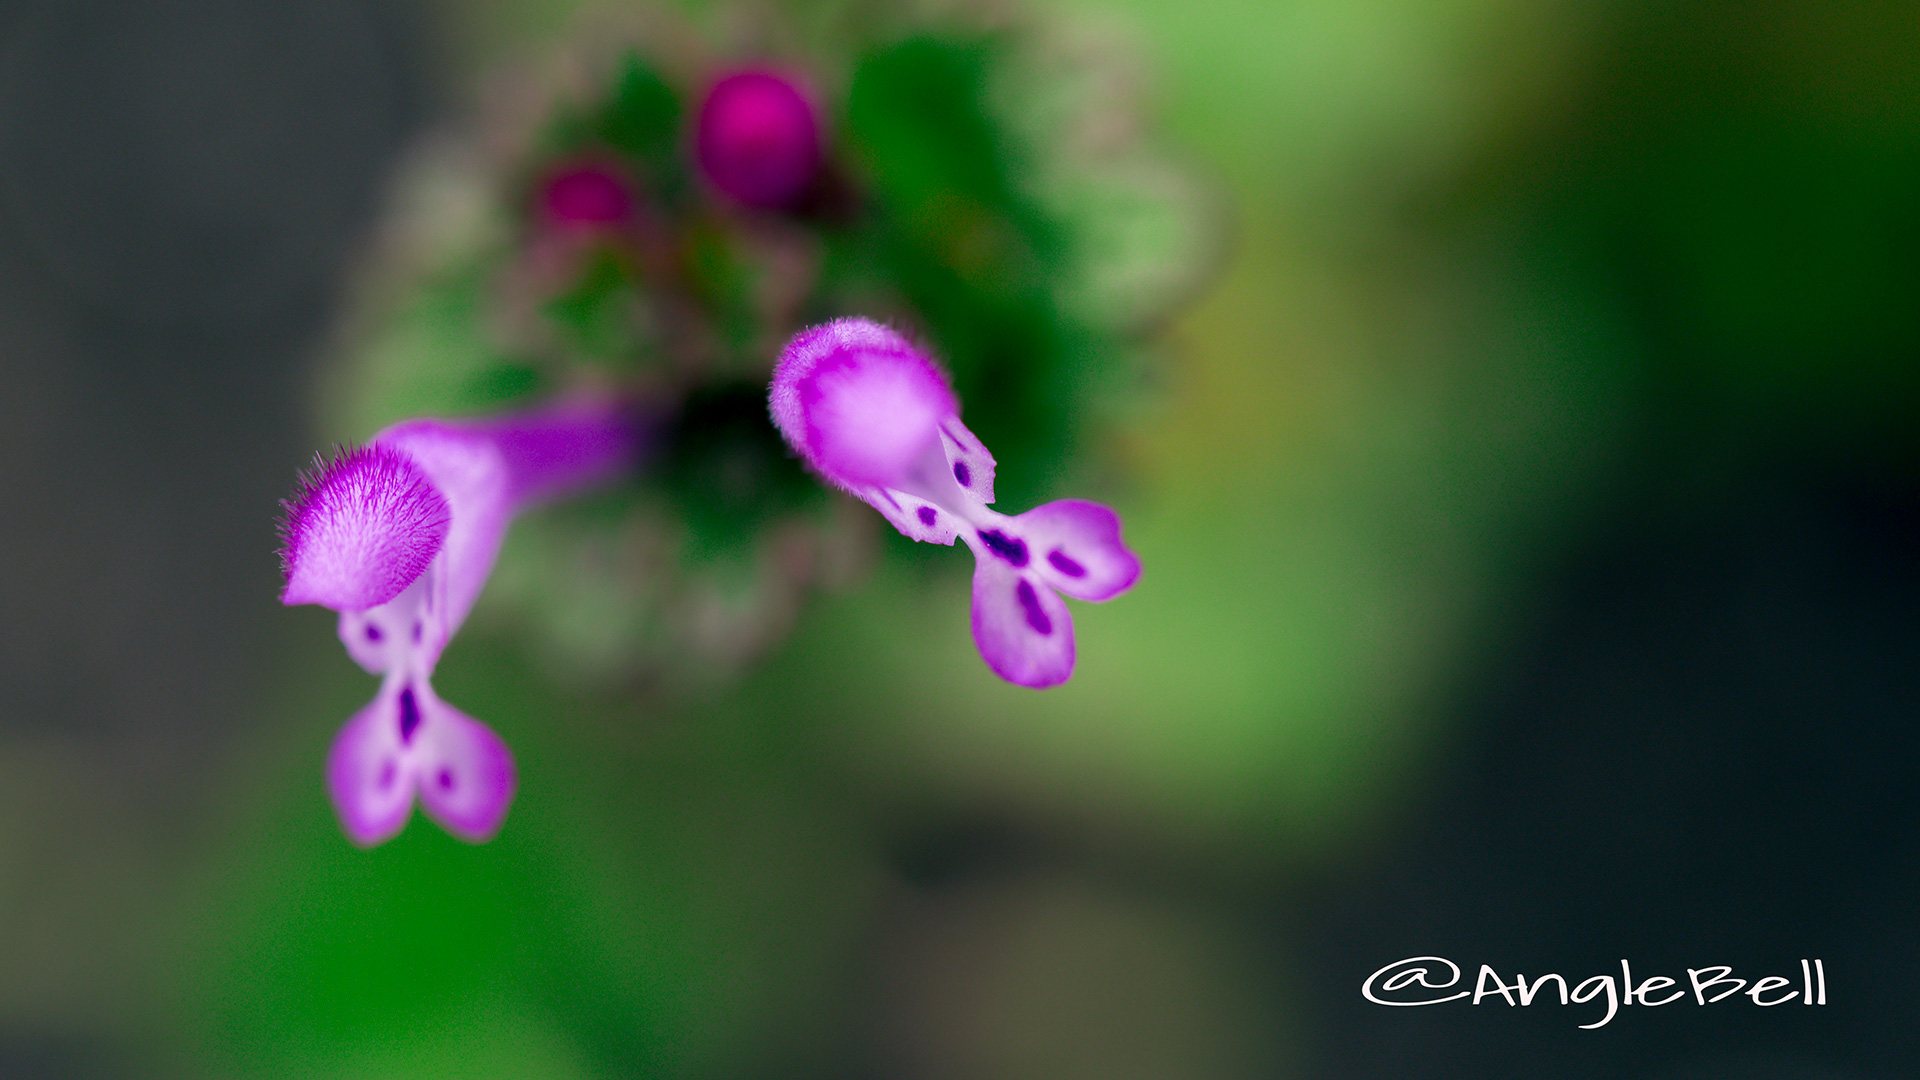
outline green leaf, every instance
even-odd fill
[[[676,157],[678,128],[681,106],[676,94],[656,72],[642,62],[637,54],[630,52],[623,59],[620,72],[612,94],[600,113],[595,134],[605,145],[662,169],[670,165]]]
[[[624,362],[630,360],[636,349],[636,332],[633,322],[633,307],[637,294],[627,271],[618,256],[610,251],[602,250],[592,255],[576,284],[547,303],[543,309],[546,316],[583,352],[594,358]]]

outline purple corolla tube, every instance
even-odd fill
[[[1075,646],[1070,614],[1059,594],[1090,601],[1108,600],[1132,587],[1140,572],[1139,560],[1120,540],[1120,517],[1105,505],[1077,500],[1055,501],[1013,517],[992,510],[995,459],[959,420],[958,404],[941,369],[898,333],[869,319],[846,318],[803,331],[789,343],[778,361],[770,389],[771,416],[790,445],[822,476],[871,505],[902,533],[914,540],[948,545],[963,539],[976,555],[971,618],[973,635],[984,661],[1001,679],[1039,689],[1067,681],[1075,664]]]
[[[340,612],[338,632],[351,658],[383,681],[373,701],[351,718],[333,742],[326,768],[327,788],[346,834],[363,847],[380,844],[403,828],[417,796],[427,814],[460,839],[483,843],[499,830],[516,788],[516,769],[506,745],[489,728],[438,698],[430,683],[438,658],[470,610],[487,580],[511,517],[527,504],[616,476],[635,451],[634,430],[626,414],[609,403],[561,404],[530,413],[470,421],[408,420],[383,430],[364,446],[345,449],[303,477],[283,519],[285,604],[315,603]]]

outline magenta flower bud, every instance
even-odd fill
[[[749,69],[724,76],[713,85],[700,109],[696,132],[696,154],[702,170],[715,187],[738,202],[754,207],[773,208],[790,205],[805,191],[820,167],[822,152],[820,123],[815,108],[793,80],[765,69]]]
[[[516,779],[511,753],[492,730],[437,698],[430,681],[438,659],[484,587],[511,517],[526,504],[613,476],[634,453],[633,431],[619,411],[605,404],[565,405],[519,416],[472,421],[411,420],[385,429],[363,448],[347,451],[303,481],[286,511],[286,603],[317,603],[340,611],[339,634],[352,659],[384,680],[374,700],[351,719],[335,740],[327,764],[327,786],[344,829],[354,842],[371,847],[403,828],[417,795],[427,814],[460,838],[479,843],[497,833],[514,794]]]
[[[448,503],[410,458],[385,447],[371,446],[339,452],[331,462],[317,461],[314,473],[302,476],[294,499],[286,504],[283,566],[288,580],[281,600],[287,604],[315,603],[337,610],[370,608],[391,600],[424,571],[444,543],[449,523]]]
[[[773,418],[787,439],[824,477],[849,490],[894,486],[939,440],[940,421],[957,414],[957,403],[941,371],[895,331],[864,319],[843,319],[804,331],[793,339],[780,358],[769,399]]]
[[[1121,520],[1106,506],[1075,500],[1056,501],[1011,518],[991,509],[995,461],[959,419],[957,403],[938,367],[897,332],[867,319],[843,319],[801,332],[785,348],[776,366],[769,394],[771,417],[790,445],[821,475],[874,507],[903,534],[915,540],[949,545],[962,538],[976,555],[971,628],[983,659],[998,676],[1017,684],[1041,689],[1067,681],[1076,661],[1071,615],[1058,594],[1098,602],[1129,590],[1139,576],[1139,561],[1120,539]]]
[[[635,201],[628,182],[612,168],[593,162],[577,162],[552,173],[543,183],[539,195],[540,209],[545,218],[562,226],[593,228],[623,224],[632,217]]]

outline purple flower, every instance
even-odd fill
[[[765,208],[789,206],[803,194],[819,168],[822,156],[820,124],[814,107],[793,79],[766,69],[749,69],[726,75],[713,85],[700,109],[696,132],[696,154],[702,170],[716,188],[744,205]]]
[[[956,537],[965,541],[976,555],[971,629],[987,666],[1007,681],[1035,688],[1057,685],[1070,677],[1076,656],[1070,614],[1058,594],[1100,602],[1128,590],[1139,576],[1139,561],[1120,539],[1120,519],[1109,507],[1089,502],[1062,499],[1010,518],[991,510],[995,459],[959,420],[957,402],[941,370],[897,333],[870,320],[849,317],[804,331],[791,340],[778,361],[769,394],[772,417],[787,440],[822,476],[875,507],[897,530],[914,540],[952,545]]]
[[[479,843],[497,833],[515,791],[515,767],[505,744],[489,728],[437,698],[430,681],[438,659],[485,585],[511,516],[530,502],[611,476],[631,456],[633,431],[619,411],[601,404],[571,404],[520,415],[472,421],[411,420],[389,427],[364,446],[344,450],[303,478],[283,521],[286,604],[317,603],[340,612],[339,634],[353,660],[384,679],[373,701],[351,719],[336,738],[327,761],[327,784],[343,827],[352,840],[367,847],[387,840],[404,826],[417,794],[427,814],[459,838]]]

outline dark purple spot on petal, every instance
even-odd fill
[[[419,644],[422,640],[423,624],[421,621],[416,621],[413,626],[412,633],[412,639],[415,644]]]
[[[373,624],[368,624],[365,628],[365,636],[367,641],[376,643],[382,640],[384,635],[378,626]]]
[[[1059,572],[1069,577],[1078,578],[1085,576],[1086,570],[1082,565],[1065,554],[1063,550],[1057,548],[1050,552],[1047,558],[1049,563]]]
[[[413,691],[410,687],[401,692],[399,699],[399,733],[403,745],[408,745],[422,718]]]
[[[450,770],[446,768],[439,769],[437,777],[437,782],[440,788],[444,790],[451,790],[454,785],[454,777]]]
[[[998,530],[984,530],[979,533],[980,538],[990,551],[1015,567],[1024,567],[1029,561],[1028,551],[1025,542],[1015,537],[1011,537]]]
[[[1052,630],[1051,619],[1043,609],[1034,588],[1026,579],[1022,578],[1016,586],[1016,597],[1023,609],[1029,626],[1037,633],[1048,636]]]
[[[933,508],[924,506],[917,509],[917,515],[921,523],[925,526],[930,527],[934,526],[937,520],[937,513]]]
[[[964,488],[970,486],[970,471],[965,461],[954,461],[953,466],[953,474],[958,484]]]
[[[397,769],[395,763],[390,759],[383,763],[377,781],[377,787],[383,791],[390,789],[396,777]]]

